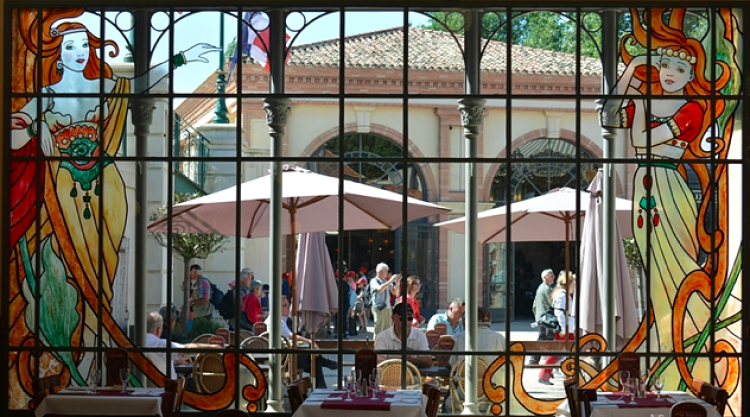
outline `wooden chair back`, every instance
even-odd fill
[[[707,417],[707,409],[700,404],[691,402],[680,402],[671,407],[669,417]]]
[[[452,352],[455,345],[455,341],[451,336],[445,335],[441,335],[436,346],[433,350]],[[437,366],[450,367],[450,360],[451,354],[440,354],[436,356]]]
[[[224,338],[225,344],[226,346],[230,346],[233,342],[230,337],[230,332],[228,328],[220,328],[216,330],[216,335],[220,336]]]
[[[37,405],[48,395],[55,393],[57,389],[61,386],[61,379],[59,373],[54,375],[47,376],[38,379],[37,386],[37,391],[35,401]]]
[[[630,378],[638,378],[641,376],[640,369],[640,357],[637,353],[633,352],[622,352],[618,357],[618,371],[628,371]],[[623,380],[619,382],[622,384]]]
[[[199,353],[197,356],[193,365],[193,373],[198,389],[203,393],[212,394],[221,391],[225,384],[227,379],[222,356],[220,353]]]
[[[110,348],[105,353],[105,357],[104,359],[106,371],[105,380],[105,385],[112,386],[121,384],[121,381],[119,377],[119,370],[122,368],[129,368],[129,363],[128,352],[122,348]]]
[[[596,401],[597,398],[596,389],[588,389],[572,386],[570,388],[572,400],[569,404],[571,409],[571,417],[589,417],[591,414],[591,402]]]
[[[445,323],[436,323],[434,326],[434,330],[436,330],[441,336],[446,335],[447,335],[447,324]]]
[[[267,326],[265,322],[257,322],[253,324],[253,331],[255,335],[259,335],[267,331]]]
[[[355,369],[361,372],[362,377],[364,381],[369,381],[369,377],[377,366],[377,355],[375,351],[370,349],[359,349],[355,354]]]
[[[215,417],[249,417],[249,413],[245,412],[241,410],[233,409],[225,409],[227,410],[222,410],[218,412],[213,416]]]
[[[177,379],[166,379],[164,387],[165,391],[171,393],[170,402],[171,400],[171,406],[167,408],[167,415],[163,417],[179,417],[181,408],[183,401],[186,380],[181,378]]]
[[[296,412],[299,407],[300,407],[304,400],[303,400],[301,392],[302,390],[300,385],[293,382],[287,385],[287,392],[289,400],[291,411],[292,414]]]
[[[577,387],[577,380],[574,378],[568,378],[563,382],[564,388],[570,411],[572,417],[580,416],[580,409],[579,404],[575,402],[573,398],[572,389]]]
[[[438,343],[438,341],[441,335],[440,334],[437,330],[433,329],[428,329],[425,333],[428,343],[428,345],[429,349],[433,349]]]
[[[704,383],[701,388],[699,397],[714,407],[720,415],[724,415],[724,413],[728,399],[728,392],[723,388],[706,383]]]
[[[409,362],[404,362],[400,359],[389,359],[378,364],[378,373],[381,378],[381,389],[386,390],[396,390],[401,389],[401,366],[405,363],[407,368],[405,386],[406,384],[406,389],[419,389],[421,379],[421,375],[415,365]]]
[[[423,388],[423,392],[427,397],[427,402],[425,410],[426,417],[436,417],[437,415],[440,403],[440,389],[436,385],[430,384],[424,384]]]

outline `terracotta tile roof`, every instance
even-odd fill
[[[389,29],[350,36],[345,38],[345,64],[347,68],[402,69],[403,44],[404,36],[402,27]],[[411,27],[409,31],[409,68],[417,70],[453,71],[463,71],[463,60],[459,43],[463,48],[463,36],[457,36],[458,43],[450,33]],[[514,74],[543,75],[575,75],[575,55],[514,45],[511,50]],[[333,39],[315,43],[293,46],[288,66],[329,67],[338,67],[339,49],[339,39]],[[491,40],[486,46],[481,65],[482,72],[506,72],[506,43]],[[582,76],[601,75],[601,62],[596,58],[581,57],[581,72]]]

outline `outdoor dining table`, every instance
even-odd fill
[[[352,411],[356,411],[358,417],[425,417],[426,400],[420,391],[416,390],[382,391],[377,393],[374,401],[371,396],[352,398],[348,401],[345,391],[339,390],[318,389],[312,392],[291,417],[351,417]]]
[[[68,387],[54,394],[46,396],[35,410],[35,417],[43,417],[47,415],[98,416],[157,416],[162,417],[168,415],[168,410],[172,393],[166,392],[160,388],[129,388],[127,393],[112,387],[98,387],[96,393],[91,392],[85,387]]]
[[[700,404],[707,410],[707,417],[721,417],[716,409],[706,402],[687,393],[679,391],[673,392],[662,392],[661,400],[657,400],[655,393],[648,393],[646,398],[639,398],[623,397],[622,393],[597,393],[597,400],[591,403],[591,417],[648,417],[669,416],[670,408],[677,403],[688,401]],[[570,417],[569,403],[565,400],[557,409],[556,415]]]

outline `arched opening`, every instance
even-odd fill
[[[487,274],[485,293],[487,298],[486,303],[493,311],[493,317],[504,318],[506,303],[510,303],[511,321],[517,317],[532,317],[532,304],[535,291],[541,281],[540,274],[544,269],[551,268],[557,273],[565,267],[565,258],[564,242],[511,242],[510,244],[502,243],[491,243],[486,245]],[[582,148],[577,153],[575,143],[559,138],[540,138],[528,142],[513,150],[510,165],[502,164],[494,176],[490,197],[496,206],[502,206],[509,202],[520,201],[538,196],[560,187],[579,188],[579,179],[575,159],[578,153],[583,158],[594,158],[593,154]],[[599,166],[595,164],[581,166],[580,189],[586,189]],[[571,245],[571,259],[575,259],[575,245]],[[578,267],[572,266],[575,273]],[[505,277],[506,270],[509,278]]]
[[[371,272],[380,261],[388,264],[392,272],[401,272],[404,276],[415,275],[421,277],[422,287],[418,297],[423,316],[433,314],[437,306],[437,285],[435,249],[436,245],[436,235],[431,224],[425,218],[409,223],[406,247],[406,264],[402,265],[402,235],[404,228],[379,230],[348,231],[344,233],[343,244],[339,246],[339,236],[334,233],[327,234],[326,243],[335,263],[341,250],[346,269],[358,270],[363,266]],[[400,145],[381,135],[373,133],[351,132],[343,135],[343,177],[348,180],[359,182],[399,193],[406,187],[408,196],[428,201],[423,175],[415,163],[406,164],[406,173],[402,163],[397,161],[383,161],[383,159],[403,157],[403,150]],[[329,140],[310,156],[317,157],[338,158],[340,150],[339,136]],[[306,167],[311,170],[326,175],[339,177],[339,161],[331,162],[309,162]]]

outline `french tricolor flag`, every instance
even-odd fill
[[[269,19],[264,13],[258,12],[245,12],[242,20],[246,21],[242,25],[241,40],[236,47],[234,56],[230,66],[228,79],[231,79],[232,74],[241,54],[247,55],[264,67],[265,70],[270,73],[270,63],[268,59],[268,54],[270,42],[270,32]],[[286,42],[290,40],[290,35],[286,34]],[[251,26],[255,31],[250,29]],[[286,61],[290,58],[287,56]]]

